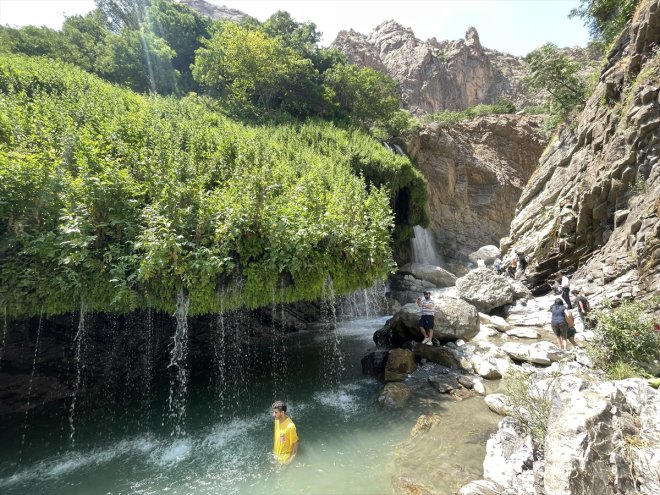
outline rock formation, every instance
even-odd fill
[[[641,4],[632,22],[622,33],[609,54],[595,89],[580,116],[562,130],[543,155],[538,168],[522,193],[511,228],[511,239],[503,239],[501,245],[503,254],[512,246],[530,254],[533,261],[527,272],[527,281],[538,293],[548,288],[543,286],[548,276],[559,269],[576,270],[572,282],[573,287],[580,285],[593,301],[651,295],[660,288],[660,57],[657,47],[660,36],[660,0],[648,0]]]
[[[498,244],[501,237],[507,233],[515,212],[515,206],[525,185],[534,172],[546,142],[541,127],[541,118],[535,116],[493,115],[459,123],[450,128],[444,128],[437,123],[431,123],[404,138],[404,148],[428,180],[430,228],[434,233],[440,253],[445,259],[449,258],[467,260],[470,253],[485,245]]]
[[[182,3],[194,10],[204,15],[216,20],[227,20],[237,22],[241,22],[251,17],[238,10],[229,8],[224,6],[219,6],[203,0],[178,0]]]
[[[511,100],[518,107],[541,103],[541,97],[526,94],[522,80],[527,75],[524,59],[485,48],[481,45],[476,28],[470,27],[467,31],[465,39],[438,42],[435,38],[425,41],[418,40],[412,31],[393,21],[386,21],[379,25],[369,36],[353,31],[341,31],[332,45],[347,55],[348,59],[355,64],[372,68],[388,74],[399,83],[405,107],[415,114],[433,113],[444,110],[461,110],[480,103],[494,103],[500,98]]]

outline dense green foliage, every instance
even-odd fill
[[[595,337],[589,347],[589,351],[594,361],[595,365],[606,371],[614,378],[619,379],[647,374],[653,369],[657,369],[660,358],[660,332],[655,330],[653,320],[648,309],[658,305],[657,300],[649,302],[624,302],[621,306],[614,308],[608,306],[593,313],[598,323],[595,333]]]
[[[168,0],[96,0],[98,9],[85,16],[74,16],[67,19],[61,31],[44,28],[26,27],[19,29],[0,27],[0,46],[5,52],[45,56],[76,65],[105,79],[140,92],[183,95],[193,91],[217,98],[215,109],[233,117],[253,122],[299,120],[311,117],[367,128],[377,126],[379,134],[399,129],[400,119],[397,115],[400,99],[395,82],[387,76],[368,68],[359,68],[347,63],[345,56],[337,51],[318,47],[320,35],[313,23],[298,23],[286,12],[278,12],[262,23],[250,17],[242,23],[211,20],[185,5]]]
[[[91,310],[122,311],[148,307],[172,312],[177,291],[189,293],[191,315],[239,307],[319,298],[329,275],[338,294],[365,286],[384,276],[392,267],[390,243],[394,209],[402,230],[424,221],[425,183],[406,158],[392,154],[364,133],[320,121],[280,126],[246,126],[208,110],[215,104],[195,95],[181,99],[139,95],[106,83],[70,65],[45,59],[0,55],[0,279],[0,303],[11,317],[61,313],[76,310],[83,301]]]
[[[509,114],[517,112],[515,106],[511,101],[504,99],[500,99],[494,104],[479,104],[461,111],[444,111],[425,116],[421,119],[425,122],[435,122],[439,124],[443,127],[450,127],[459,122],[476,118],[482,116],[498,114]]]
[[[545,125],[550,129],[554,129],[558,123],[563,122],[570,113],[583,105],[587,97],[587,85],[585,80],[579,75],[580,63],[559,50],[553,43],[548,43],[526,55],[526,59],[531,74],[525,79],[529,91],[534,92],[542,91],[549,94],[547,106],[550,117]]]
[[[569,17],[580,17],[588,28],[591,36],[594,40],[603,42],[607,45],[613,42],[615,38],[622,30],[630,19],[631,19],[639,0],[580,0],[580,6],[572,10]]]

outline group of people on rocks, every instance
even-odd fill
[[[579,347],[574,340],[576,332],[573,311],[574,306],[578,311],[578,316],[582,324],[583,328],[588,328],[592,322],[587,316],[591,309],[588,299],[580,293],[580,289],[570,289],[570,281],[565,271],[558,271],[555,276],[547,281],[556,296],[562,295],[556,298],[554,303],[550,309],[552,314],[551,319],[551,327],[557,339],[558,345],[562,351],[566,349],[569,342],[575,347]],[[570,294],[574,295],[574,301],[571,301]]]
[[[510,260],[510,262],[504,263],[502,261],[498,256],[494,263],[494,270],[499,275],[503,274],[513,279],[517,278],[520,274],[524,273],[527,267],[527,259],[525,253],[522,251],[515,251],[515,257]],[[477,263],[479,264],[479,259]]]

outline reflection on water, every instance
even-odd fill
[[[284,494],[391,494],[391,480],[408,461],[394,453],[408,448],[405,442],[420,412],[428,409],[428,405],[414,403],[410,410],[392,412],[378,408],[376,400],[382,385],[361,374],[360,358],[375,348],[371,335],[384,324],[386,317],[339,323],[335,332],[321,325],[283,337],[284,341],[276,350],[287,349],[287,365],[277,369],[277,380],[269,371],[274,346],[242,342],[238,356],[223,347],[222,385],[228,387],[218,392],[217,371],[193,370],[190,376],[185,434],[179,438],[170,437],[171,429],[161,421],[170,392],[166,377],[155,377],[149,402],[154,410],[144,418],[144,389],[123,390],[93,398],[78,397],[75,450],[68,443],[68,405],[58,403],[33,413],[20,466],[15,456],[21,441],[15,430],[22,417],[0,423],[0,493],[5,495],[48,494]],[[272,447],[272,419],[269,407],[281,388],[300,437],[300,451],[295,463],[285,469],[272,464],[269,453]],[[453,457],[451,462],[469,465],[467,473],[472,474],[484,456],[484,442],[469,443],[468,460],[454,446],[466,443],[459,430],[448,428],[442,444]],[[340,345],[342,368],[328,381],[325,377],[327,348]],[[440,414],[449,414],[456,403],[440,399],[433,408]],[[223,322],[215,336],[237,332],[237,326]],[[440,452],[412,448],[409,456],[438,456]],[[232,363],[242,365],[241,375],[235,375]],[[421,475],[419,468],[411,464],[412,474]],[[484,404],[479,398],[462,403]],[[429,481],[442,485],[434,477]]]

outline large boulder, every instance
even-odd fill
[[[549,366],[552,362],[547,352],[541,348],[530,345],[514,342],[507,342],[500,348],[509,355],[513,359],[517,361],[522,361],[545,366]]]
[[[497,257],[501,257],[500,249],[496,246],[492,245],[481,246],[477,251],[471,252],[468,258],[471,262],[476,265],[479,258],[483,260],[486,265],[492,265]]]
[[[412,346],[412,351],[415,357],[420,360],[424,359],[427,361],[436,363],[451,368],[457,368],[461,367],[460,361],[456,357],[451,350],[445,347],[431,346],[420,344],[415,342]]]
[[[426,264],[412,262],[406,264],[399,269],[399,273],[412,274],[415,278],[432,283],[435,287],[449,287],[455,285],[456,280],[456,276],[448,271],[436,265]]]
[[[384,380],[384,374],[388,355],[388,351],[380,350],[369,353],[361,359],[362,373],[365,375],[371,376],[382,381]]]
[[[585,378],[569,375],[558,378],[551,388],[551,406],[545,443],[545,461],[544,488],[548,495],[578,495],[597,494],[608,495],[631,493],[650,495],[660,493],[660,392],[653,389],[642,379],[632,379],[610,382],[589,381]]]
[[[406,405],[405,404],[410,396],[410,390],[404,383],[390,382],[391,383],[386,383],[378,398],[378,402],[381,406],[392,409],[399,409]]]
[[[447,341],[461,339],[468,340],[476,336],[479,331],[479,318],[477,310],[471,305],[460,299],[444,297],[435,300],[434,338],[443,341]],[[410,303],[405,305],[386,323],[384,328],[376,332],[373,339],[379,343],[398,347],[410,340],[422,341],[423,337],[419,327],[419,321],[420,317],[419,308],[416,303]]]
[[[456,286],[459,297],[473,305],[479,310],[486,313],[493,309],[513,302],[515,293],[514,289],[505,277],[498,275],[491,270],[486,268],[480,268],[471,271],[463,277],[457,279]]]

